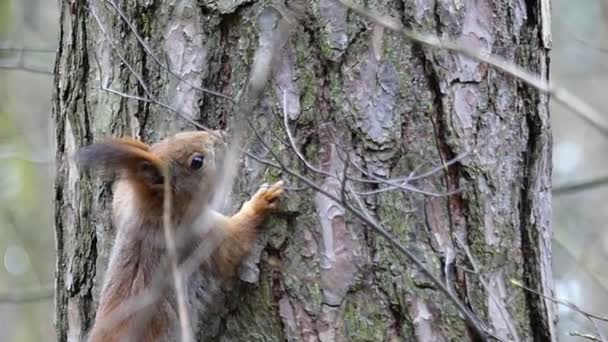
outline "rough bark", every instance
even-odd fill
[[[539,292],[552,296],[551,256],[550,139],[547,97],[486,65],[443,51],[433,50],[385,31],[380,40],[373,39],[374,26],[331,0],[287,1],[294,30],[277,60],[270,85],[252,119],[279,154],[289,155],[288,149],[274,138],[270,129],[282,136],[282,96],[286,94],[286,112],[300,150],[314,163],[330,173],[342,174],[344,166],[337,144],[350,153],[351,160],[379,177],[408,175],[414,168],[428,169],[473,148],[472,156],[412,185],[433,191],[467,190],[447,197],[431,197],[408,192],[384,192],[364,198],[374,214],[437,275],[448,281],[462,299],[502,337],[509,338],[508,318],[522,339],[543,341],[555,339],[553,306],[547,301],[510,284],[512,278]],[[189,85],[207,87],[234,97],[244,85],[258,41],[257,15],[268,3],[255,1],[115,1],[134,27],[128,25],[107,0],[62,0],[61,5],[61,28],[53,111],[57,129],[56,235],[57,241],[57,332],[59,341],[79,341],[91,327],[99,291],[114,234],[108,206],[112,191],[107,184],[80,173],[71,157],[77,148],[108,136],[130,135],[154,142],[176,130],[195,128],[164,108],[103,91],[99,85],[136,96],[146,96],[138,76],[155,97],[193,119],[214,128],[226,128],[232,110],[227,101],[201,93]],[[216,317],[205,322],[206,328],[198,336],[220,341],[447,341],[473,338],[453,305],[408,261],[394,252],[390,246],[337,205],[312,191],[298,191],[285,200],[284,213],[272,220]],[[367,0],[366,7],[397,17],[408,27],[478,47],[548,78],[548,10],[545,1]],[[247,158],[235,188],[237,205],[263,181],[275,179],[281,174]],[[310,174],[291,155],[289,166],[300,170],[332,192],[341,185],[333,179]],[[458,242],[464,241],[489,286],[483,286]],[[249,133],[249,149],[258,154],[266,153]],[[106,39],[91,11],[99,18],[112,44]],[[187,81],[174,78],[159,62]],[[143,48],[133,28],[152,50]],[[357,185],[359,190],[376,190],[372,187]]]

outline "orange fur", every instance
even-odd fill
[[[251,200],[245,203],[239,212],[226,220],[223,228],[226,234],[215,254],[213,256],[216,267],[223,275],[227,277],[231,276],[242,259],[246,255],[250,252],[251,247],[256,235],[256,229],[261,223],[270,209],[274,208],[276,201],[283,192],[283,182],[279,181],[272,186],[265,185],[255,194]]]
[[[162,174],[163,167],[169,168],[172,194],[172,225],[178,234],[183,232],[185,241],[203,242],[208,236],[195,235],[195,227],[188,228],[198,223],[197,217],[210,217],[214,232],[222,238],[215,247],[207,264],[210,271],[224,279],[232,275],[241,261],[250,251],[258,228],[283,192],[283,183],[279,182],[271,186],[264,186],[233,216],[227,217],[215,212],[208,216],[202,216],[217,176],[219,164],[216,159],[220,155],[223,144],[216,135],[203,132],[188,132],[178,134],[151,146],[132,139],[124,138],[93,145],[83,150],[79,159],[83,167],[117,172],[118,178],[114,185],[113,220],[118,232],[105,278],[94,326],[89,336],[89,342],[115,342],[128,340],[159,341],[175,340],[180,336],[176,317],[174,291],[172,287],[165,287],[160,299],[141,310],[132,312],[117,319],[114,315],[125,307],[126,303],[149,288],[165,256],[162,220],[163,209]],[[200,169],[192,169],[189,165],[195,156],[204,156],[204,166]]]

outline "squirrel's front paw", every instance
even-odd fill
[[[284,190],[284,181],[279,181],[271,185],[267,184],[263,184],[250,201],[251,208],[258,214],[263,214],[269,210],[276,207],[278,198],[283,194]]]

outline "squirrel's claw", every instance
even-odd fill
[[[253,197],[252,201],[257,211],[264,211],[268,209],[272,209],[276,207],[276,203],[278,198],[284,193],[284,181],[281,180],[271,185],[267,183],[263,184]]]

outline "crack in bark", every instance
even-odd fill
[[[404,324],[412,324],[404,316],[408,314],[405,311],[405,307],[399,303],[391,303],[392,296],[381,286],[376,286],[381,295],[385,297],[386,302],[388,303],[387,308],[393,321],[391,325],[395,332],[396,337],[403,338],[402,333],[402,328]],[[381,284],[376,272],[372,268],[371,273],[375,284]]]
[[[525,172],[522,178],[523,187],[522,185],[520,204],[521,230],[521,244],[522,256],[524,260],[524,282],[527,287],[542,292],[542,287],[539,279],[541,272],[538,265],[539,256],[537,252],[539,237],[537,226],[533,221],[532,205],[534,205],[534,200],[530,197],[534,195],[530,190],[531,185],[532,187],[531,177],[537,177],[530,172],[538,160],[539,147],[538,144],[538,139],[542,134],[542,126],[536,119],[532,117],[533,113],[526,116],[526,124],[528,128],[528,145],[523,157],[525,161]],[[525,290],[525,296],[528,308],[529,322],[529,326],[533,334],[535,341],[551,341],[550,331],[547,320],[541,313],[545,313],[543,299],[534,293]],[[526,96],[534,96],[532,93]],[[526,88],[522,92],[527,92]]]
[[[436,35],[440,37],[441,37],[442,33],[441,24],[441,15],[439,14],[440,0],[434,0],[434,4],[433,11]]]
[[[466,203],[461,194],[446,195],[445,208],[447,216],[450,242],[450,246],[443,250],[440,258],[442,271],[448,285],[452,290],[456,290],[456,295],[474,311],[470,301],[466,294],[468,285],[466,278],[462,273],[456,272],[456,262],[458,257],[454,240],[454,234],[467,235],[466,231],[469,226],[466,213]],[[441,78],[432,59],[420,44],[412,44],[413,55],[418,57],[421,63],[431,91],[434,95],[434,110],[435,118],[430,117],[434,132],[434,137],[438,155],[442,164],[456,156],[449,142],[450,130],[446,119],[447,113],[443,104],[443,92],[441,88]],[[447,192],[454,191],[459,188],[460,178],[465,175],[460,162],[447,167],[444,171],[444,181]],[[470,340],[483,341],[482,337],[471,327],[469,323],[465,322]],[[433,52],[427,52],[432,56]]]
[[[138,136],[143,136],[146,128],[146,124],[150,115],[150,103],[145,101],[137,101],[138,108],[134,116],[139,122],[139,129]],[[141,59],[141,78],[146,84],[150,84],[150,79],[151,71],[148,67],[148,63],[150,60],[145,49],[142,44],[137,44],[138,48],[138,55]],[[149,6],[139,7],[139,1],[136,5],[135,13],[139,13],[141,7],[142,14],[148,18],[153,18],[158,4],[153,0]],[[144,23],[139,19],[136,23],[137,31],[141,34],[143,39],[151,40],[151,32],[144,29]],[[137,92],[138,96],[145,98],[147,95],[144,90],[143,85],[138,82],[137,85]],[[131,33],[125,21],[122,21],[123,28],[123,32]],[[152,25],[149,22],[148,25]]]
[[[239,26],[241,15],[237,12],[219,15],[219,21],[216,29],[219,36],[216,49],[219,53],[210,54],[209,61],[209,75],[204,81],[203,86],[210,89],[214,88],[220,93],[229,95],[233,73],[231,62],[231,52],[230,37],[234,27]],[[204,100],[201,104],[199,109],[202,122],[209,126],[222,129],[227,129],[230,115],[229,106],[222,106],[225,100],[208,94],[202,94]],[[216,15],[212,12],[207,12],[203,6],[202,11],[203,15]]]
[[[288,323],[284,321],[280,311],[280,302],[282,298],[286,295],[282,280],[282,262],[281,249],[266,248],[266,250],[269,255],[269,259],[273,261],[270,263],[271,271],[271,306],[274,310],[275,314],[277,320],[281,326],[282,331],[286,332],[286,327]]]
[[[526,8],[527,18],[526,25],[529,27],[533,28],[537,28],[538,26],[538,22],[537,18],[539,17],[537,9],[541,7],[538,0],[524,0],[524,1]]]

